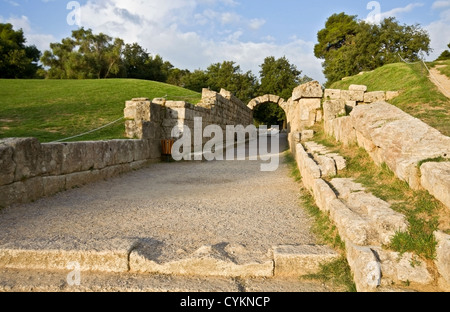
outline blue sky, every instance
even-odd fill
[[[314,58],[313,51],[318,31],[323,28],[327,18],[334,13],[345,12],[352,15],[357,15],[359,19],[367,19],[373,16],[395,16],[401,23],[410,24],[418,23],[430,33],[434,53],[426,59],[435,59],[450,41],[450,0],[390,0],[369,1],[349,0],[319,0],[305,1],[283,0],[87,0],[77,1],[80,7],[80,25],[115,37],[119,37],[130,43],[137,42],[154,54],[159,54],[177,67],[190,69],[205,68],[211,63],[229,60],[237,62],[244,71],[251,70],[257,75],[261,64],[266,56],[286,57],[307,75],[323,83],[325,79],[322,74],[321,61]],[[17,28],[23,28],[29,44],[34,44],[42,51],[49,48],[49,42],[58,42],[63,38],[67,37],[79,26],[67,24],[67,15],[74,11],[67,9],[68,0],[0,0],[0,22],[10,22]]]

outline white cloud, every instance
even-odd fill
[[[17,17],[12,17],[5,19],[0,16],[0,23],[8,23],[12,24],[15,30],[22,29],[24,33],[26,40],[26,45],[34,45],[42,52],[48,50],[51,42],[55,42],[55,38],[53,35],[36,33],[31,26],[29,19],[25,16]]]
[[[249,27],[253,30],[257,30],[261,28],[262,26],[266,24],[266,20],[257,18],[253,19],[252,18],[249,22]]]
[[[439,9],[443,8],[450,7],[450,0],[446,0],[442,1],[435,1],[432,6],[432,9]]]
[[[424,4],[422,3],[412,3],[402,8],[395,8],[389,11],[382,13],[381,14],[381,19],[387,18],[390,17],[396,17],[400,14],[402,13],[406,13],[410,12],[415,8],[424,6]]]
[[[96,32],[103,32],[115,37],[123,38],[128,43],[137,42],[151,53],[161,55],[175,66],[192,70],[200,68],[204,69],[211,64],[226,60],[235,61],[245,71],[252,70],[254,74],[259,75],[259,65],[263,63],[265,57],[272,55],[279,57],[285,56],[307,75],[319,80],[323,83],[325,79],[322,72],[321,61],[316,59],[313,54],[314,43],[294,39],[289,43],[283,45],[275,44],[273,38],[260,42],[246,42],[241,39],[244,35],[245,29],[257,30],[265,24],[265,20],[256,18],[247,20],[243,17],[233,12],[222,12],[214,11],[213,7],[199,12],[201,4],[212,4],[220,2],[230,6],[236,6],[240,4],[232,0],[178,0],[172,1],[160,0],[146,1],[110,0],[100,1],[90,0],[81,9],[82,26],[92,29]],[[187,25],[192,27],[193,23],[197,26],[202,26],[199,32],[191,31],[183,31]],[[210,31],[224,26],[229,28],[221,31],[213,31],[215,35],[207,36],[201,33]]]
[[[450,42],[450,31],[449,33],[450,25],[450,8],[446,8],[450,5],[450,1],[436,1],[433,5],[433,9],[443,9],[440,13],[440,20],[435,21],[424,27],[428,31],[430,35],[431,41],[431,46],[434,51],[430,55],[426,60],[435,60],[444,50],[448,49],[448,45]],[[444,5],[444,2],[447,2],[448,5]]]

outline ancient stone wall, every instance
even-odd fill
[[[2,174],[0,178],[0,206],[6,207],[11,205],[30,202],[46,196],[94,182],[110,178],[129,171],[140,168],[152,160],[158,160],[161,155],[160,147],[153,144],[148,140],[120,140],[70,143],[53,143],[41,144],[36,138],[8,138],[0,141],[0,170]]]
[[[253,124],[253,111],[250,109],[241,101],[229,92],[222,89],[220,93],[215,92],[207,89],[203,89],[201,102],[195,105],[182,101],[167,101],[164,99],[155,99],[151,101],[147,99],[134,99],[126,103],[125,113],[126,123],[126,135],[130,138],[135,138],[155,140],[155,144],[160,144],[158,140],[173,139],[178,139],[183,133],[186,125],[191,131],[191,141],[194,147],[194,141],[195,118],[202,118],[201,129],[202,133],[207,126],[212,125],[220,126],[225,134],[226,126],[234,126],[241,125],[245,127]],[[205,144],[210,138],[203,137],[201,144]],[[178,133],[175,137],[172,132],[174,128],[178,128]]]

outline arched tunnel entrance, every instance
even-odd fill
[[[287,129],[287,117],[286,112],[283,107],[285,102],[284,100],[278,96],[272,95],[265,95],[260,97],[256,98],[249,102],[248,107],[253,110],[253,114],[255,125],[258,127],[262,125],[266,125],[269,127],[278,125],[281,131]]]

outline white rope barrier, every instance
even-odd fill
[[[124,119],[124,117],[122,117],[114,121],[96,129],[90,131],[77,135],[67,138],[51,142],[52,143],[58,143],[70,140],[76,138],[84,136],[98,131],[108,127]]]

